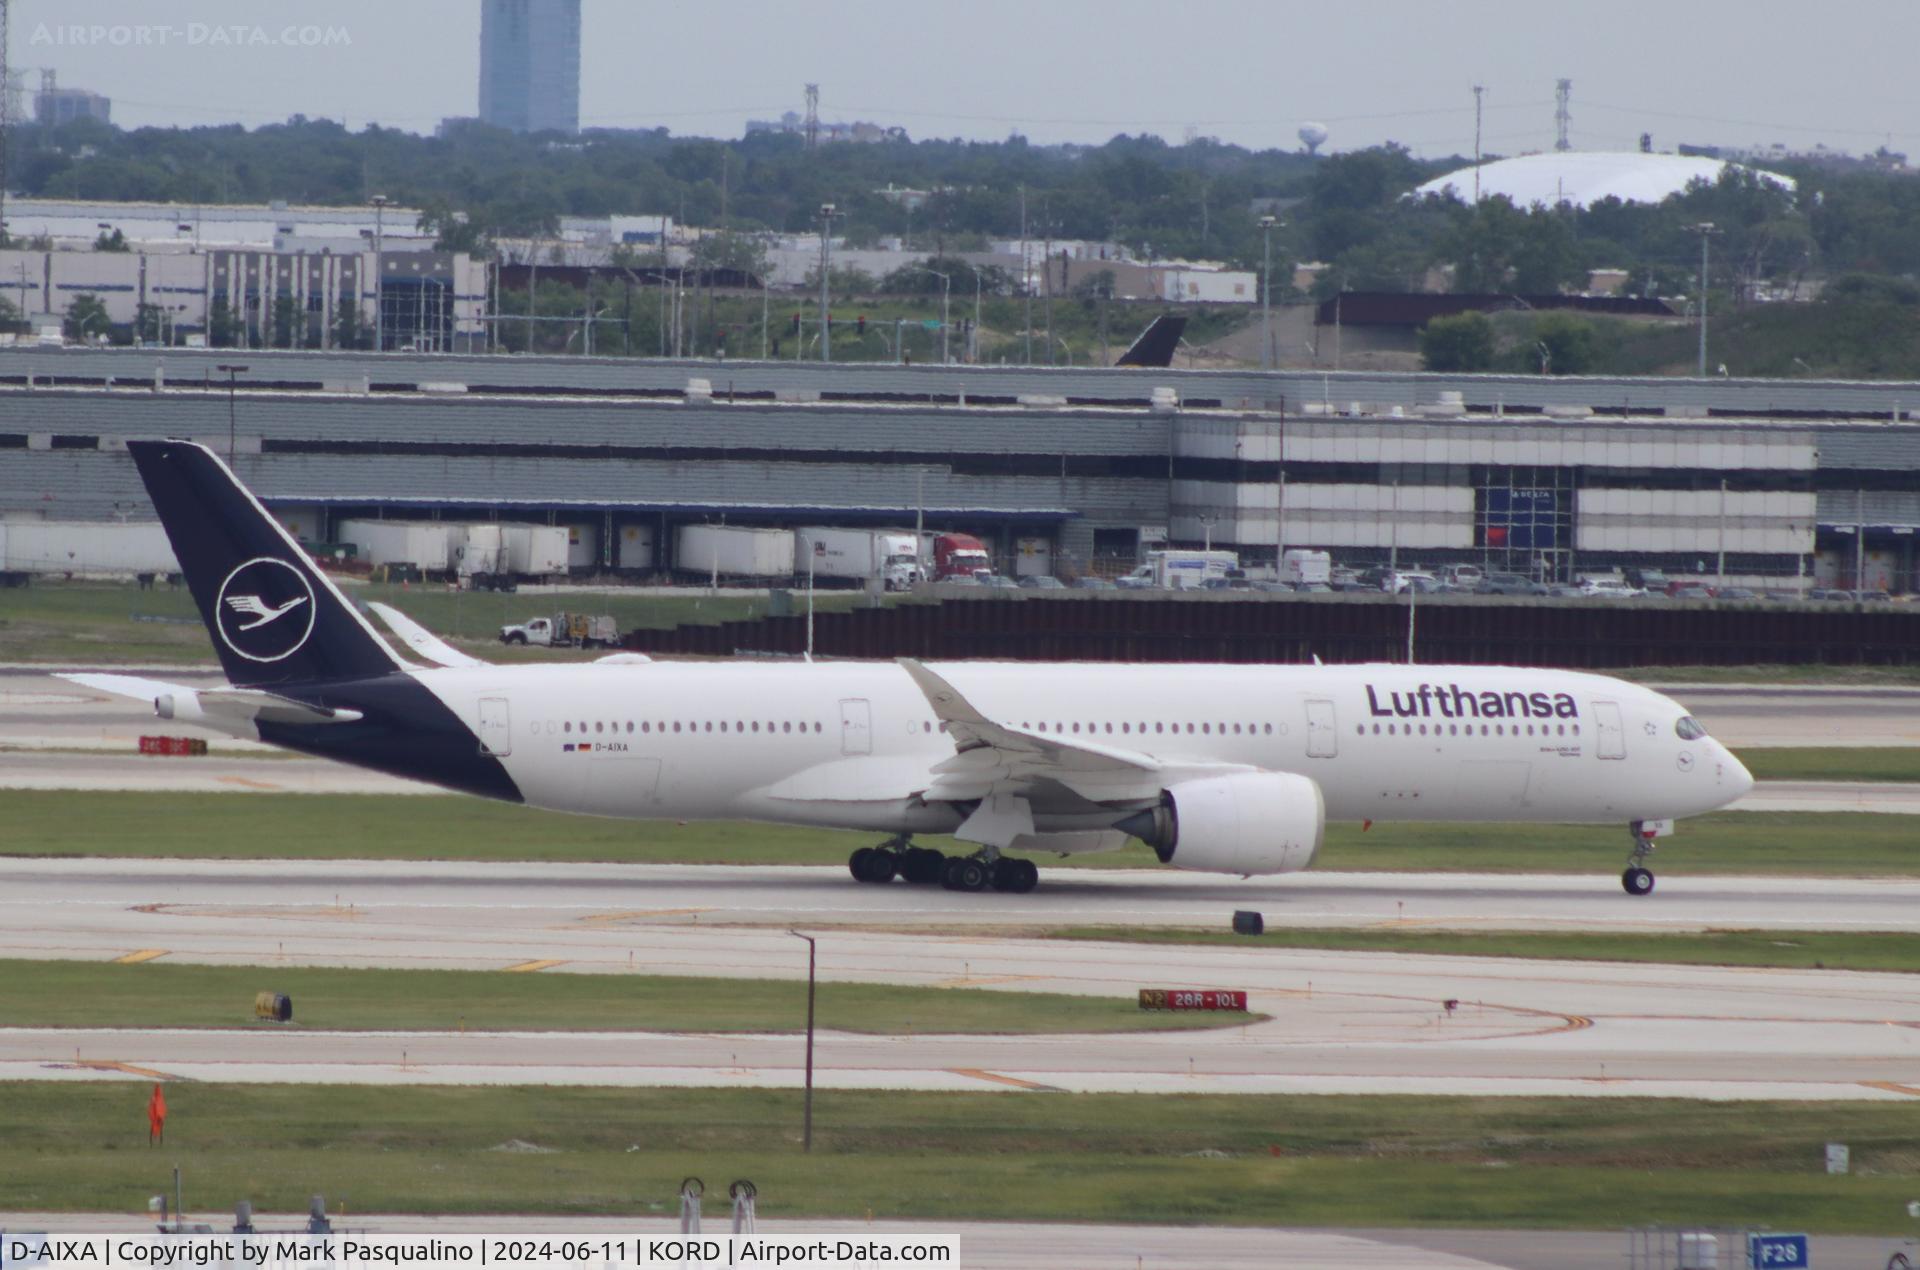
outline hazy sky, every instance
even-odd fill
[[[820,83],[823,118],[899,123],[913,135],[1000,139],[1016,128],[1037,142],[1101,142],[1117,132],[1151,131],[1178,142],[1189,128],[1241,145],[1294,147],[1302,121],[1326,122],[1334,150],[1397,140],[1425,156],[1472,152],[1472,85],[1486,85],[1484,147],[1506,154],[1553,145],[1554,80],[1572,79],[1572,140],[1578,149],[1632,148],[1645,130],[1657,144],[1774,142],[1867,151],[1881,144],[1920,155],[1920,5],[1910,0],[1605,0],[1317,0],[978,0],[936,6],[877,0],[795,3],[584,0],[582,125],[668,127],[676,135],[738,136],[745,119],[801,109],[804,81]],[[109,94],[120,125],[276,122],[295,112],[429,132],[440,117],[476,112],[479,0],[13,0],[12,63],[30,73],[51,66],[63,83]]]

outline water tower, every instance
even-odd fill
[[[1297,135],[1310,156],[1317,154],[1317,150],[1328,138],[1329,134],[1326,125],[1316,122],[1309,122],[1302,125],[1297,131]]]

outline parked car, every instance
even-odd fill
[[[1313,582],[1304,582],[1294,585],[1293,590],[1298,593],[1330,593],[1335,589],[1327,583]]]
[[[1716,593],[1716,598],[1725,601],[1752,601],[1760,598],[1758,593],[1749,588],[1736,586],[1719,588]]]
[[[1676,586],[1669,592],[1669,598],[1677,600],[1707,600],[1713,598],[1709,589],[1705,586],[1694,584]]]
[[[1308,587],[1316,587],[1322,590],[1331,589],[1325,584],[1302,584],[1302,588],[1297,588],[1294,584],[1277,580],[1260,580],[1252,583],[1252,589],[1257,592],[1277,594],[1284,593],[1292,593],[1297,589],[1304,589]]]
[[[1510,573],[1489,573],[1476,588],[1477,593],[1513,596],[1542,596],[1548,594],[1548,588],[1543,584],[1523,575]]]
[[[1072,589],[1103,591],[1110,591],[1118,589],[1115,583],[1105,578],[1089,576],[1081,576],[1072,582]]]
[[[1588,578],[1580,581],[1578,587],[1583,596],[1590,598],[1631,598],[1640,594],[1639,590],[1615,579],[1603,578]]]
[[[1019,584],[1013,579],[1004,575],[994,574],[983,571],[975,575],[979,584],[993,589],[1019,589]]]
[[[1336,566],[1330,570],[1328,584],[1332,590],[1341,591],[1364,589],[1366,585],[1361,572],[1345,566]]]
[[[1252,585],[1243,573],[1240,577],[1223,576],[1204,579],[1200,584],[1200,589],[1211,591],[1252,591]]]
[[[1040,590],[1051,590],[1066,589],[1065,584],[1058,579],[1050,575],[1029,575],[1019,579],[1018,584],[1021,588]]]

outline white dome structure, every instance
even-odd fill
[[[1552,207],[1564,202],[1580,208],[1613,197],[1629,203],[1656,204],[1685,189],[1696,178],[1715,183],[1725,170],[1741,166],[1712,158],[1637,152],[1596,152],[1556,151],[1497,160],[1479,167],[1479,190],[1481,197],[1504,196],[1522,210],[1537,203]],[[1470,166],[1422,184],[1413,191],[1413,198],[1449,194],[1470,203],[1474,194],[1474,168]],[[1753,168],[1761,178],[1791,192],[1797,188],[1793,179]]]

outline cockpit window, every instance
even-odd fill
[[[1684,716],[1676,722],[1676,732],[1680,739],[1688,741],[1696,740],[1707,736],[1707,730],[1697,720],[1690,716]]]

